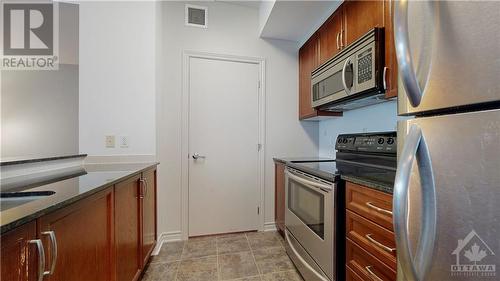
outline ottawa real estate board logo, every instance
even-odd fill
[[[58,2],[38,2],[34,3],[22,2],[17,1],[13,2],[2,1],[1,10],[2,19],[1,22],[2,26],[1,47],[2,45],[1,58],[1,70],[58,70],[58,49],[59,44],[58,39]]]
[[[473,279],[479,277],[495,277],[496,275],[495,254],[486,242],[473,230],[463,239],[459,239],[456,248],[452,253],[455,257],[455,264],[451,264],[451,275],[456,276],[469,277]]]

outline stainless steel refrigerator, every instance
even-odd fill
[[[394,29],[400,79],[398,102],[399,115],[411,117],[398,123],[398,168],[395,182],[393,207],[398,263],[398,280],[454,281],[459,280],[500,280],[500,1],[397,1],[394,7]]]

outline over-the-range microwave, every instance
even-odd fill
[[[375,28],[354,42],[341,52],[328,61],[323,64],[312,72],[312,106],[319,109],[329,111],[343,111],[357,108],[386,101],[384,95],[385,87],[384,48],[384,28]]]

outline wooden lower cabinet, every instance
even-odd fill
[[[387,193],[381,192],[368,187],[350,182],[346,182],[346,280],[379,280],[387,281],[396,280],[396,252],[395,237],[392,224],[392,195]]]
[[[138,173],[125,180],[58,210],[51,212],[1,235],[1,280],[16,281],[37,281],[39,276],[38,267],[39,254],[35,242],[39,240],[45,253],[45,275],[42,281],[130,281],[139,280],[142,272],[156,244],[157,227],[156,220],[156,169],[152,168],[142,173]]]
[[[279,233],[284,237],[285,225],[285,207],[286,209],[285,202],[285,169],[286,165],[281,162],[275,162],[275,219],[276,227]]]
[[[141,214],[140,205],[141,196],[140,175],[136,175],[129,179],[115,185],[115,205],[116,210],[115,214],[116,242],[116,254],[117,258],[116,267],[116,276],[117,280],[129,281],[136,280],[140,277],[142,262],[143,264],[141,252],[142,247],[140,234],[141,232],[140,218]]]
[[[156,238],[157,228],[156,219],[157,215],[156,211],[157,209],[156,196],[156,169],[152,169],[142,173],[143,195],[141,210],[142,210],[142,253],[143,265],[146,265],[151,254],[156,244],[157,236]]]
[[[1,260],[1,271],[0,280],[19,281],[36,281],[39,273],[35,270],[38,266],[38,253],[35,245],[29,242],[36,239],[36,223],[33,221],[18,227],[17,228],[1,235],[1,252],[0,256]]]

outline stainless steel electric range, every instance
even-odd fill
[[[351,134],[338,135],[336,145],[336,161],[325,162],[288,163],[285,176],[286,195],[285,230],[287,244],[286,251],[306,281],[331,281],[344,279],[343,270],[345,248],[345,225],[344,186],[343,177],[356,177],[364,180],[392,186],[394,181],[397,161],[396,156],[397,147],[395,131],[381,133]]]

